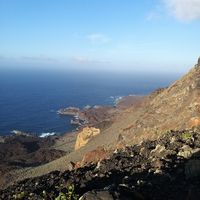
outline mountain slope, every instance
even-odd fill
[[[198,62],[189,72],[188,74],[187,74],[167,88],[158,90],[153,93],[145,99],[144,103],[139,107],[132,107],[126,110],[123,115],[119,116],[115,123],[111,127],[105,131],[106,137],[114,132],[121,134],[125,144],[129,144],[136,143],[146,138],[155,138],[162,133],[171,129],[178,130],[190,128],[200,125],[200,63]],[[117,142],[116,140],[112,142]]]
[[[145,141],[138,145],[134,145],[121,150],[116,151],[107,159],[101,161],[96,164],[89,165],[78,169],[63,172],[55,171],[40,177],[33,178],[25,180],[9,187],[6,190],[0,191],[0,199],[31,199],[35,200],[50,199],[92,200],[96,199],[109,200],[153,200],[175,200],[179,199],[184,200],[199,200],[200,196],[200,132],[188,131],[172,131],[162,136],[156,141]],[[77,196],[82,197],[77,199]]]

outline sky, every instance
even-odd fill
[[[67,69],[71,68],[80,69],[96,70],[153,72],[157,71],[168,72],[168,71],[180,73],[185,72],[193,66],[200,55],[200,0],[0,0],[0,68],[7,67],[14,67]]]

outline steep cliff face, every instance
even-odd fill
[[[92,127],[85,127],[78,135],[76,140],[75,149],[76,150],[77,150],[86,145],[92,138],[100,133],[100,129],[99,129]]]

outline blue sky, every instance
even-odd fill
[[[100,69],[120,71],[161,71],[184,72],[192,66],[200,55],[200,0],[0,0],[0,67],[11,66],[18,66],[44,68],[64,68],[89,69],[100,70]]]

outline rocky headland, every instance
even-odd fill
[[[58,110],[58,114],[61,115],[66,115],[71,116],[74,118],[71,120],[71,124],[76,125],[77,125],[77,130],[78,130],[83,127],[90,126],[94,126],[100,128],[104,128],[104,129],[110,125],[114,120],[115,122],[115,117],[125,110],[126,109],[133,105],[137,105],[141,104],[144,98],[144,96],[134,95],[129,95],[131,96],[126,96],[121,98],[112,106],[107,105],[103,105],[87,106],[82,109],[75,107],[69,107]]]

